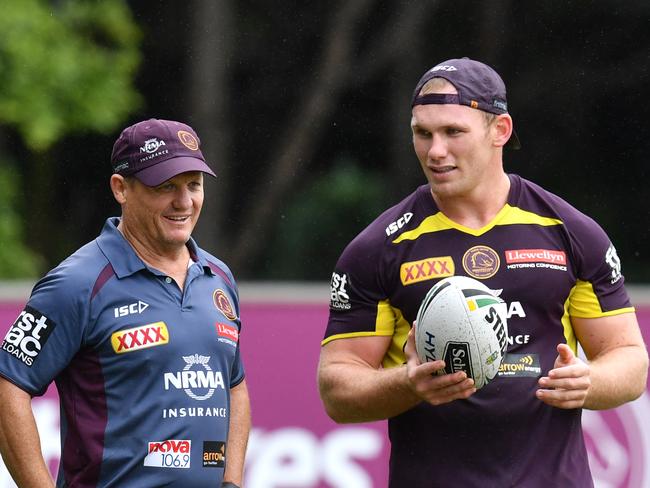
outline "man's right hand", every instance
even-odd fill
[[[473,379],[467,377],[466,373],[462,371],[451,374],[439,374],[445,367],[444,361],[440,360],[422,363],[417,355],[414,336],[415,323],[409,333],[405,347],[405,353],[407,360],[407,380],[410,388],[418,397],[434,406],[444,404],[459,399],[465,399],[476,392]]]

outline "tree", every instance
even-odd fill
[[[26,195],[24,209],[28,224],[27,239],[33,249],[49,257],[55,243],[61,242],[65,230],[48,210],[59,197],[59,189],[55,184],[57,171],[66,171],[66,162],[54,161],[52,147],[65,136],[96,132],[105,133],[112,131],[141,103],[141,98],[133,87],[133,78],[140,59],[138,48],[140,33],[124,0],[93,2],[66,0],[52,3],[42,0],[1,0],[0,39],[0,124],[17,131],[21,139],[11,148],[4,144],[4,151],[14,150],[19,154],[25,146],[27,154],[19,168]],[[15,176],[3,183],[21,184]]]

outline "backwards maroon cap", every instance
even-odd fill
[[[113,172],[125,176],[133,175],[144,184],[148,186],[156,186],[182,173],[190,171],[200,171],[213,176],[217,176],[206,163],[200,149],[200,141],[194,130],[187,125],[179,122],[159,119],[149,119],[130,126],[123,130],[113,147],[111,158]]]
[[[503,114],[508,113],[505,84],[497,72],[484,63],[464,57],[460,59],[451,59],[440,63],[425,73],[417,84],[413,94],[412,106],[430,104],[455,104],[464,105],[487,112],[495,114]],[[419,95],[422,88],[431,78],[442,78],[448,81],[456,88],[457,94],[431,94]],[[506,145],[514,149],[518,149],[522,146],[514,130]]]

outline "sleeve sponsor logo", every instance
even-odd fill
[[[225,450],[226,446],[225,442],[217,441],[203,441],[203,467],[216,468],[221,468],[225,467]]]
[[[516,250],[505,250],[507,269],[536,268],[544,268],[555,269],[563,271],[567,271],[567,266],[566,254],[565,251],[544,249],[520,249]]]
[[[115,353],[120,354],[162,345],[169,343],[169,334],[165,323],[161,321],[115,332],[111,337],[111,344]]]
[[[605,259],[608,265],[612,268],[610,284],[613,284],[619,281],[622,277],[621,262],[617,254],[616,250],[611,243],[606,253]]]
[[[537,377],[541,376],[541,368],[538,354],[516,354],[508,353],[503,359],[498,372],[498,376],[503,377]]]
[[[334,310],[349,310],[351,307],[349,295],[346,288],[349,283],[347,275],[346,273],[341,274],[333,272],[331,280],[330,289],[331,296],[330,297],[330,308]]]
[[[191,466],[191,440],[178,440],[173,439],[169,440],[150,442],[149,441],[147,455],[144,459],[144,466],[160,468],[166,468],[189,469]]]
[[[32,366],[38,355],[56,326],[54,322],[37,310],[29,306],[26,306],[7,333],[2,344],[1,348],[28,366]]]
[[[209,399],[217,388],[225,389],[225,385],[222,373],[219,371],[213,371],[209,364],[210,356],[204,356],[197,354],[189,356],[182,356],[185,365],[182,371],[164,373],[164,388],[167,392],[170,388],[181,389],[192,399],[201,401]]]
[[[229,340],[228,342],[234,342],[235,344],[238,342],[239,334],[237,327],[221,323],[216,323],[215,326],[218,334],[220,338],[223,338]]]
[[[500,259],[497,253],[490,247],[482,245],[477,245],[467,250],[463,256],[462,262],[464,270],[472,277],[478,279],[486,279],[495,275],[499,269],[500,265]]]
[[[213,294],[213,301],[216,307],[224,316],[230,320],[236,320],[237,316],[232,305],[230,300],[223,290],[219,289],[216,289]]]
[[[432,257],[417,261],[402,263],[400,267],[400,278],[403,285],[407,285],[433,279],[437,279],[446,277],[453,276],[455,272],[455,267],[454,262],[451,256],[445,256],[441,257]]]

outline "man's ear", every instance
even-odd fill
[[[511,137],[513,130],[513,122],[511,116],[508,114],[501,114],[497,115],[496,119],[493,124],[494,136],[494,145],[499,147],[503,147]]]
[[[117,174],[113,174],[110,179],[110,186],[115,199],[120,205],[126,204],[127,182],[123,176]]]

